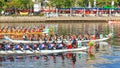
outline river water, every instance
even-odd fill
[[[84,33],[94,34],[95,33],[95,29],[96,30],[101,32],[102,31],[104,31],[104,33],[108,33],[114,29],[114,32],[118,33],[119,31],[120,33],[120,24],[117,24],[109,25],[108,22],[100,22],[96,21],[98,22],[93,21],[92,23],[92,21],[88,22],[84,21],[59,21],[61,22],[57,21],[58,22],[54,21],[56,22],[51,21],[53,22],[36,22],[32,23],[34,22],[27,23],[21,22],[23,23],[0,23],[0,27],[7,26],[20,26],[29,27],[27,28],[32,27],[43,25],[45,25],[45,26],[50,28],[54,28],[54,32],[58,34],[86,34]]]
[[[96,53],[90,54],[86,52],[72,52],[66,53],[43,55],[36,55],[38,56],[32,55],[4,55],[6,56],[0,55],[0,68],[119,68],[120,64],[120,49],[119,42],[115,42],[120,40],[119,39],[119,37],[117,40],[113,39],[111,43],[111,41],[104,42],[101,44],[100,45],[100,50],[95,52]],[[87,32],[91,34],[91,33],[95,33],[95,29],[100,30],[98,31],[103,31],[107,33],[109,33],[111,30],[108,24],[106,23],[101,22],[95,23],[96,22],[78,23],[74,22],[70,23],[64,23],[60,22],[62,23],[41,23],[49,26],[53,26],[55,31],[55,33],[61,34],[74,33],[78,33],[76,34],[82,33],[84,33],[83,34]],[[1,23],[1,27],[4,26],[8,25],[13,26],[27,26],[25,27],[40,25],[40,23],[26,23],[28,24],[22,23],[13,23],[15,24],[7,23]],[[114,30],[116,30],[116,32],[119,32],[119,26],[115,25]]]

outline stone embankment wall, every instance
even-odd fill
[[[30,22],[51,22],[64,21],[92,21],[90,22],[95,21],[101,21],[114,20],[120,20],[120,17],[72,17],[74,16],[70,17],[65,16],[63,17],[53,17],[49,18],[37,16],[13,16],[15,17],[11,16],[0,16],[0,22],[3,23],[8,23],[6,22],[11,23],[9,22],[13,23],[16,22],[14,23],[19,22],[27,22],[25,23]]]

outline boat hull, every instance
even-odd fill
[[[54,50],[15,50],[11,51],[13,50],[4,51],[0,51],[0,54],[37,54],[35,55],[40,54],[45,54],[56,53],[67,52],[71,52],[80,51],[87,50],[89,48],[87,47],[83,47],[79,48],[68,49]]]
[[[32,43],[44,43],[44,41],[31,41],[27,40],[29,41],[21,40],[14,40],[8,37],[9,36],[4,36],[4,38],[10,42],[15,43],[29,43],[27,44]],[[80,40],[80,42],[85,43],[92,41],[97,42],[99,42],[104,41],[110,39],[108,38],[101,38],[103,39],[90,40]],[[62,42],[63,41],[56,41],[58,42]],[[68,42],[69,41],[65,41],[63,42]],[[47,40],[46,42],[48,42]],[[79,41],[79,40],[78,39],[78,41]],[[72,42],[72,41],[71,40],[71,42]]]

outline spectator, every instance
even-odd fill
[[[2,9],[1,14],[4,15],[4,11]]]

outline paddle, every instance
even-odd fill
[[[43,41],[39,39],[38,42],[39,44],[43,42]],[[38,44],[37,51],[40,51],[39,46]]]
[[[29,50],[32,52],[36,52],[34,51],[33,50],[31,47],[33,46],[30,47],[29,45]],[[32,44],[33,44],[32,40],[30,40]]]
[[[22,48],[19,49],[23,52],[24,52],[24,49]]]

